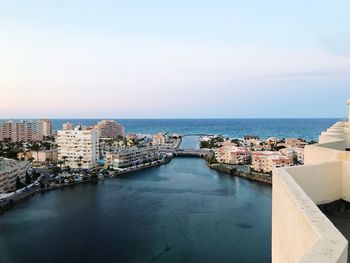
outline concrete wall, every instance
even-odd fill
[[[299,207],[298,202],[294,201],[289,191],[290,190],[282,176],[276,176],[274,173],[273,181],[272,222],[272,262],[275,263],[283,262],[287,263],[292,262],[299,262],[317,242],[318,238],[316,232],[315,234]]]
[[[272,263],[306,262],[326,262],[343,263],[347,262],[347,241],[328,219],[324,216],[314,203],[305,192],[292,177],[289,172],[296,168],[286,169],[283,168],[274,170],[273,179],[272,223]],[[326,165],[327,169],[331,169],[333,165],[338,169],[339,163]],[[302,171],[296,171],[294,175],[299,181]],[[328,179],[328,174],[324,173],[325,179],[324,184]],[[339,192],[339,187],[335,187],[334,192]]]
[[[289,174],[311,199],[316,205],[329,203],[340,199],[342,195],[343,175],[343,167],[342,162],[333,162],[331,163],[326,163],[318,165],[314,165],[302,166],[286,169]]]
[[[342,194],[341,198],[346,201],[350,202],[350,161],[343,161],[343,169],[342,186]]]

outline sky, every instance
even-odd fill
[[[211,118],[239,118],[346,117],[347,109],[346,102],[350,95],[350,1],[346,0],[293,0],[288,1],[266,0],[169,1],[151,0],[98,1],[78,0],[0,0],[0,118]]]

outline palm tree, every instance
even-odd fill
[[[59,160],[58,163],[60,167],[60,171],[62,167],[62,164],[64,164],[64,161],[63,160]]]
[[[63,160],[63,164],[65,164],[68,157],[67,156],[63,156],[62,158]]]
[[[39,161],[38,153],[40,149],[40,145],[37,143],[35,141],[31,147],[31,150],[34,151],[36,151],[37,157],[37,161]]]
[[[80,169],[82,165],[82,162],[83,156],[79,156],[78,158],[79,160],[78,165]]]

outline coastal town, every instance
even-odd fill
[[[272,169],[280,167],[302,165],[304,160],[304,146],[315,143],[315,141],[308,142],[301,138],[282,138],[270,137],[262,140],[256,135],[247,135],[242,138],[228,138],[222,135],[198,135],[199,149],[185,150],[180,148],[182,140],[182,135],[163,132],[155,134],[134,134],[125,132],[125,127],[113,120],[102,120],[94,125],[89,126],[67,122],[63,124],[60,130],[54,131],[52,121],[47,119],[39,120],[5,120],[0,122],[0,207],[7,208],[16,202],[41,191],[46,191],[66,186],[124,175],[135,171],[168,163],[174,156],[197,156],[205,158],[209,167],[224,172],[269,184],[273,183],[271,177]]]

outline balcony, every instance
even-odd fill
[[[345,263],[348,259],[348,242],[346,238],[350,239],[350,223],[347,206],[350,199],[350,152],[345,151],[349,146],[350,138],[349,123],[338,123],[320,135],[320,144],[306,147],[305,152],[305,166],[276,169],[273,174],[272,234],[272,262],[337,262]]]

